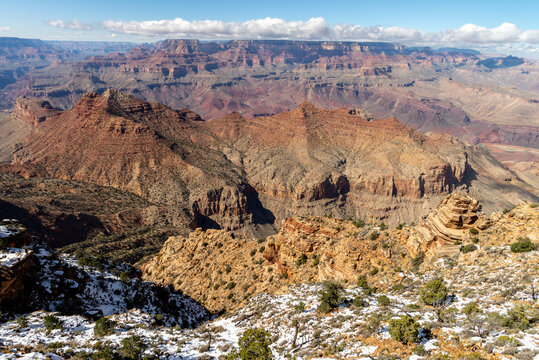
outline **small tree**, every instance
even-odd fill
[[[272,359],[272,353],[269,347],[271,343],[270,334],[264,330],[256,329],[246,329],[238,341],[239,349],[230,353],[226,358],[230,360],[267,360]]]
[[[382,295],[378,297],[377,301],[380,306],[386,307],[390,305],[390,300],[386,295]]]
[[[94,335],[98,337],[103,337],[109,335],[113,333],[116,326],[116,322],[113,321],[104,317],[96,321],[93,331],[94,331]]]
[[[324,313],[327,313],[339,306],[342,300],[342,296],[343,288],[341,284],[337,282],[327,281],[323,283],[324,289],[320,293],[320,297],[319,299],[320,303],[317,310]]]
[[[409,316],[405,315],[398,319],[394,319],[390,320],[389,325],[389,332],[391,337],[395,340],[400,342],[404,344],[409,344],[417,342],[418,338],[420,325],[416,320]]]
[[[134,335],[123,339],[121,343],[122,345],[119,350],[119,354],[120,354],[122,358],[130,360],[137,360],[142,358],[142,354],[146,348],[146,345],[142,339],[142,338],[136,335]]]
[[[519,237],[518,239],[517,237],[517,242],[510,245],[510,248],[512,252],[516,253],[520,253],[527,252],[535,250],[536,246],[532,243],[530,239],[526,237],[526,238]]]
[[[63,322],[59,318],[52,314],[50,314],[44,317],[44,325],[47,332],[48,333],[55,329],[63,329]]]
[[[449,297],[449,292],[447,287],[445,286],[443,278],[439,278],[426,283],[424,287],[420,291],[420,297],[424,304],[434,307],[434,308],[438,321],[443,322],[443,318],[442,313],[445,306]]]
[[[464,313],[468,321],[469,322],[475,327],[477,334],[477,336],[481,336],[483,332],[483,322],[479,315],[483,312],[477,305],[477,303],[473,302],[466,305],[463,310],[463,315]]]

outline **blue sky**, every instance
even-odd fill
[[[0,36],[14,36],[58,40],[152,41],[172,37],[217,39],[234,38],[281,38],[382,41],[393,41],[413,45],[465,46],[501,52],[519,52],[533,55],[538,53],[539,39],[539,1],[433,1],[405,1],[377,0],[363,1],[343,0],[311,1],[274,0],[261,2],[254,0],[248,1],[230,0],[226,1],[120,0],[69,0],[48,1],[40,0],[0,0]]]

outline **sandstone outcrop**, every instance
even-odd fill
[[[279,233],[264,240],[245,239],[223,230],[196,230],[186,237],[174,236],[169,238],[160,252],[142,267],[144,279],[163,285],[170,285],[198,301],[212,311],[237,308],[243,300],[260,293],[275,293],[289,284],[335,280],[355,285],[359,275],[366,275],[376,268],[377,274],[368,275],[371,283],[382,286],[399,275],[394,269],[404,266],[406,260],[399,254],[405,254],[407,249],[385,233],[375,240],[368,240],[369,231],[358,227],[350,221],[317,217],[285,218]]]
[[[33,127],[44,121],[47,117],[51,117],[60,114],[61,111],[53,108],[48,101],[39,100],[39,99],[23,97],[19,97],[14,105],[13,111],[15,115],[20,117],[25,120]]]
[[[446,196],[438,206],[435,211],[432,212],[417,226],[413,230],[409,240],[409,249],[414,256],[420,251],[438,256],[452,252],[459,252],[459,244],[470,237],[469,228],[476,227],[480,224],[478,214],[479,203],[477,199],[467,194],[457,192]],[[488,225],[484,222],[480,225],[484,228]]]

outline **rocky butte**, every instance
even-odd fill
[[[270,234],[280,227],[281,220],[289,216],[330,214],[343,217],[386,219],[388,223],[410,221],[424,215],[448,193],[462,187],[482,197],[485,209],[501,208],[525,199],[535,201],[532,188],[498,162],[484,148],[467,145],[448,135],[422,134],[394,119],[375,119],[361,111],[344,109],[326,110],[305,102],[294,110],[270,116],[247,119],[234,112],[220,119],[204,121],[195,113],[186,109],[179,111],[158,103],[150,103],[111,88],[102,94],[90,93],[83,96],[72,109],[43,115],[43,103],[26,99],[18,102],[26,104],[20,116],[35,124],[30,135],[21,141],[14,151],[12,165],[4,166],[3,171],[34,177],[50,177],[86,182],[130,192],[150,201],[177,228],[222,228],[248,234]]]

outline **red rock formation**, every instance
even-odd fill
[[[49,118],[38,125],[14,155],[14,171],[38,174],[93,183],[129,191],[176,212],[174,224],[235,229],[254,224],[257,231],[272,231],[272,225],[289,216],[300,214],[324,214],[331,212],[343,216],[384,218],[391,209],[394,217],[391,221],[408,221],[420,215],[441,195],[468,184],[468,177],[473,171],[468,158],[475,150],[448,136],[438,135],[423,135],[393,119],[377,120],[365,119],[346,109],[324,110],[305,102],[297,109],[272,116],[245,119],[235,112],[219,120],[204,121],[188,110],[177,111],[160,104],[146,102],[115,90],[108,90],[102,95],[90,93],[82,97],[73,109]]]

